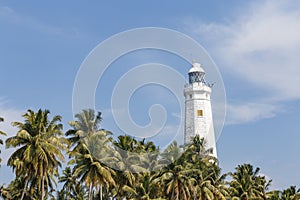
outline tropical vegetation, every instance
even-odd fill
[[[6,164],[11,168],[15,175],[14,179],[9,184],[0,186],[0,198],[10,200],[18,199],[25,200],[63,199],[74,200],[114,199],[119,200],[210,200],[300,200],[300,192],[294,185],[282,191],[269,191],[271,181],[259,173],[260,169],[248,164],[238,165],[234,172],[222,174],[217,158],[210,155],[210,150],[206,148],[204,139],[198,137],[192,138],[190,145],[183,147],[174,142],[162,150],[152,142],[145,139],[139,140],[127,135],[114,136],[111,132],[100,127],[102,119],[101,113],[90,109],[84,110],[80,113],[75,115],[75,120],[69,123],[70,129],[64,133],[61,115],[56,115],[51,118],[49,110],[41,110],[35,111],[29,110],[23,115],[24,121],[11,123],[19,130],[8,137],[5,133],[0,131],[2,145],[4,140],[6,148],[12,148],[13,152],[8,159]]]

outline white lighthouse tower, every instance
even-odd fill
[[[214,131],[210,95],[211,97],[212,86],[205,81],[205,72],[199,63],[193,63],[191,68],[188,73],[188,83],[184,86],[185,106],[185,125],[184,142],[187,146],[190,142],[192,137],[198,135],[206,140],[206,148],[212,150],[211,155],[217,158],[216,144]]]

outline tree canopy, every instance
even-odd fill
[[[272,191],[268,189],[271,182],[259,173],[260,169],[254,167],[250,164],[243,164],[236,166],[235,171],[223,175],[216,158],[209,155],[210,150],[205,148],[205,140],[197,136],[193,138],[191,144],[183,148],[178,145],[176,141],[170,144],[167,148],[162,150],[151,141],[145,139],[139,140],[127,135],[114,136],[111,132],[101,128],[102,117],[100,112],[89,109],[75,115],[74,121],[69,122],[70,129],[63,133],[62,117],[58,114],[50,118],[50,110],[37,110],[39,111],[28,110],[23,116],[24,121],[12,123],[18,130],[15,134],[5,140],[6,148],[13,148],[14,151],[8,159],[7,165],[12,168],[16,176],[9,184],[0,186],[0,198],[9,200],[18,199],[58,199],[81,200],[86,199],[91,200],[95,199],[166,200],[230,200],[295,200],[300,199],[300,191],[294,186],[281,191]],[[3,139],[6,134],[0,131]],[[58,181],[62,187],[57,186]],[[0,140],[1,145],[4,140]]]

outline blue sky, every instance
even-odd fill
[[[300,66],[300,25],[298,21],[300,14],[300,3],[295,0],[286,0],[240,1],[236,0],[222,1],[191,1],[179,3],[172,1],[70,1],[12,1],[0,0],[0,116],[4,117],[7,122],[0,124],[0,128],[10,134],[16,133],[9,123],[13,120],[22,120],[20,116],[26,109],[48,108],[54,114],[62,114],[66,130],[67,122],[72,120],[72,96],[73,86],[78,69],[85,58],[93,48],[108,37],[128,29],[153,26],[174,29],[190,36],[203,45],[219,68],[224,81],[227,97],[227,115],[225,125],[217,144],[219,160],[224,172],[231,171],[239,164],[247,162],[259,167],[264,175],[273,179],[272,188],[284,188],[290,185],[299,185],[300,176],[299,169],[300,136],[299,132],[300,106]],[[103,83],[98,85],[96,97],[96,108],[103,111],[104,120],[102,124],[104,128],[119,132],[112,119],[110,107],[110,98],[112,86],[123,73],[140,64],[154,61],[171,65],[183,75],[189,70],[188,63],[164,52],[148,50],[124,56],[115,62],[103,78]],[[150,105],[158,102],[166,106],[168,113],[168,128],[171,133],[178,122],[176,115],[178,107],[171,93],[157,86],[150,86],[134,94],[135,101],[130,102],[131,117],[140,125],[148,124],[147,111]],[[3,162],[0,171],[0,183],[12,178]],[[2,150],[1,157],[5,160],[11,151]]]

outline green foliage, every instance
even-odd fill
[[[254,170],[252,165],[248,164],[242,164],[244,165],[239,165],[234,173],[230,173],[232,180],[230,183],[230,187],[229,190],[232,197],[235,198],[243,200],[251,199],[255,198],[256,199],[262,199],[262,200],[266,199],[266,193],[265,195],[266,190],[269,185],[270,181],[268,183],[266,180],[264,176],[259,176],[258,174],[260,169],[258,167]]]
[[[7,187],[3,184],[0,188],[0,197],[8,200],[19,199],[45,199],[92,200],[96,199],[139,200],[228,200],[300,200],[300,194],[294,186],[282,191],[267,191],[270,184],[264,176],[259,175],[259,168],[254,168],[249,164],[238,165],[233,173],[222,174],[216,158],[210,156],[210,149],[206,149],[204,139],[197,136],[192,140],[191,144],[182,149],[175,141],[162,151],[152,142],[144,139],[139,141],[127,135],[121,135],[113,140],[111,132],[100,128],[101,119],[101,112],[97,113],[89,108],[76,115],[74,121],[68,122],[71,127],[63,136],[60,116],[54,116],[50,121],[48,118],[49,110],[39,110],[35,112],[31,110],[24,114],[24,122],[16,122],[12,124],[19,129],[15,136],[6,139],[6,147],[15,149],[8,161],[8,166],[12,167],[16,177]],[[58,169],[64,159],[65,150],[70,160],[60,174]],[[63,186],[57,191],[56,180]]]
[[[58,176],[58,167],[62,165],[60,161],[64,161],[64,157],[62,151],[66,149],[66,140],[61,136],[63,135],[62,130],[61,117],[57,115],[50,120],[48,119],[49,111],[40,109],[36,112],[29,110],[23,115],[24,119],[24,123],[20,122],[13,122],[13,125],[19,129],[16,135],[11,137],[6,140],[6,148],[17,148],[9,158],[8,161],[8,166],[12,167],[17,177],[22,177],[24,182],[24,186],[22,194],[20,198],[22,200],[27,192],[33,197],[35,193],[41,200],[48,196],[48,189],[54,189],[55,180],[54,176]]]

